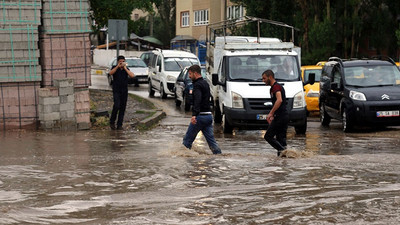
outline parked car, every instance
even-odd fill
[[[149,52],[145,52],[141,54],[140,58],[144,61],[147,66],[148,66],[154,54],[152,51],[147,51]]]
[[[150,62],[149,67],[149,96],[154,96],[155,91],[161,92],[160,93],[161,98],[167,98],[167,95],[174,95],[174,89],[176,80],[181,70],[187,66],[190,66],[195,64],[200,65],[199,60],[196,55],[188,52],[175,50],[159,50],[161,49],[152,51],[154,54]]]
[[[330,124],[331,119],[336,119],[342,121],[343,129],[344,132],[352,131],[354,127],[358,125],[375,126],[393,126],[400,125],[400,71],[393,60],[389,58],[385,60],[370,59],[366,60],[356,60],[344,61],[338,57],[333,57],[323,66],[320,82],[320,94],[319,103],[321,124],[326,126]]]
[[[185,67],[178,76],[175,85],[175,102],[177,107],[180,107],[183,102],[185,111],[189,111],[193,103],[193,84],[191,79],[189,76],[188,67]],[[204,79],[207,79],[206,74],[205,67],[201,67],[201,74]]]
[[[309,74],[314,73],[315,75],[315,81],[314,85],[308,84],[304,86],[305,92],[305,97],[307,112],[319,112],[319,91],[320,87],[319,83],[321,75],[322,67],[322,66],[313,65],[310,65],[306,66],[302,66],[301,69],[303,82],[305,82],[306,83],[309,79]]]
[[[129,58],[125,58],[125,60],[130,71],[131,71],[135,74],[135,78],[129,78],[128,80],[128,84],[133,84],[138,85],[141,83],[147,83],[148,79],[148,68],[146,64],[144,63],[142,59],[136,57],[133,57]],[[117,59],[115,58],[110,61],[109,65],[109,69],[107,70],[107,74],[109,85],[112,85],[113,81],[113,77],[109,74],[109,72],[112,68],[112,67],[117,65]]]

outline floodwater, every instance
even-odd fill
[[[306,136],[296,136],[292,127],[288,133],[288,145],[292,151],[301,153],[295,158],[278,158],[275,151],[264,141],[262,131],[238,131],[231,135],[223,135],[216,125],[216,136],[224,155],[214,156],[208,148],[203,137],[199,136],[192,151],[182,148],[181,142],[191,116],[166,118],[159,127],[144,133],[133,131],[88,131],[73,133],[60,133],[11,131],[0,135],[0,224],[186,224],[190,225],[215,224],[397,224],[400,220],[400,128],[393,128],[375,131],[369,130],[351,134],[341,133],[340,124],[332,124],[331,128],[321,128],[318,122],[311,122]]]

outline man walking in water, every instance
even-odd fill
[[[193,102],[192,115],[191,122],[185,135],[183,139],[183,145],[188,148],[191,149],[193,143],[199,131],[201,131],[206,139],[209,146],[213,154],[221,154],[221,150],[215,140],[213,130],[213,119],[210,106],[210,89],[208,84],[201,75],[201,69],[199,65],[193,65],[188,69],[189,73],[189,77],[193,80]]]
[[[289,118],[288,112],[286,106],[286,98],[285,91],[282,85],[276,82],[273,71],[271,70],[266,70],[262,75],[262,80],[267,86],[271,86],[270,95],[272,100],[273,106],[268,115],[267,116],[267,121],[269,124],[269,126],[264,137],[267,142],[278,151],[276,155],[280,156],[282,151],[286,149],[286,134],[288,126]]]

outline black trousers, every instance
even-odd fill
[[[276,116],[269,125],[269,126],[264,137],[265,140],[273,147],[277,150],[280,151],[284,150],[287,144],[286,141],[286,136],[288,125],[289,120],[289,116],[288,115],[284,115],[282,116]]]
[[[113,95],[114,103],[110,119],[110,124],[115,124],[116,119],[118,113],[118,117],[117,126],[122,126],[125,112],[127,103],[128,94],[127,90],[126,92],[113,92]]]

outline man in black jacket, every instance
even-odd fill
[[[118,64],[112,68],[109,74],[113,76],[113,95],[114,103],[112,113],[110,119],[110,125],[111,129],[116,130],[114,129],[121,130],[124,128],[122,126],[127,102],[128,94],[128,76],[132,78],[135,76],[133,72],[130,71],[125,62],[125,56],[118,56],[117,61]],[[118,113],[117,129],[115,126],[115,121],[117,118]]]
[[[193,143],[199,131],[201,131],[206,139],[209,146],[213,154],[221,154],[221,150],[215,140],[213,130],[213,120],[209,102],[210,98],[210,89],[208,84],[201,75],[201,67],[197,65],[193,65],[188,69],[189,73],[189,77],[193,80],[193,105],[191,122],[185,135],[183,139],[183,145],[188,148],[191,149]]]

